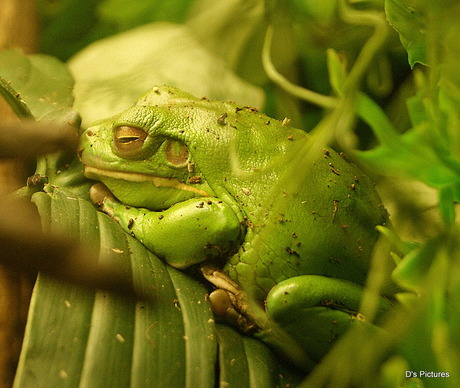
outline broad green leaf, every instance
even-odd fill
[[[132,105],[143,94],[154,86],[160,84],[167,84],[178,87],[195,95],[224,100],[229,99],[250,105],[261,106],[263,102],[262,90],[242,80],[229,70],[223,61],[208,52],[194,37],[190,30],[185,26],[169,23],[154,23],[96,42],[82,51],[68,63],[75,80],[75,109],[80,112],[85,126],[96,120],[116,114]]]
[[[73,101],[72,91],[73,81],[65,65],[55,58],[44,55],[27,55],[15,50],[0,51],[0,77],[6,81],[11,88],[9,91],[5,86],[1,86],[2,92],[10,95],[14,92],[19,93],[10,98],[21,99],[21,108],[12,106],[15,111],[23,117],[27,117],[27,112],[24,105],[28,108],[35,119],[39,120],[51,120],[59,122],[73,122],[78,121],[77,115],[71,108]],[[22,109],[21,114],[17,109]]]
[[[219,325],[216,329],[216,333],[219,345],[219,367],[220,373],[219,380],[220,386],[238,386],[238,382],[246,381],[245,387],[249,387],[249,373],[248,360],[244,357],[240,356],[245,352],[244,347],[244,343],[242,339],[235,331],[228,327]]]
[[[90,320],[94,297],[92,293],[71,286],[50,281],[40,276],[37,280],[29,312],[28,323],[24,339],[24,346],[17,372],[14,387],[44,387],[49,386],[72,387],[78,386],[83,363],[83,359],[90,326]],[[66,328],[64,333],[62,327]]]
[[[44,226],[58,232],[61,236],[78,237],[87,244],[100,245],[100,262],[124,269],[136,287],[151,299],[137,302],[107,294],[102,291],[86,291],[70,285],[57,283],[42,276],[38,279],[29,315],[29,324],[16,380],[16,387],[38,386],[125,387],[130,385],[134,387],[175,387],[184,386],[188,364],[185,356],[193,342],[185,339],[198,337],[203,339],[202,347],[204,351],[194,354],[202,365],[211,365],[211,374],[207,369],[195,370],[195,378],[200,378],[203,372],[206,378],[201,378],[202,386],[213,387],[213,371],[216,343],[208,334],[212,327],[211,315],[208,304],[194,320],[185,319],[180,309],[193,309],[196,303],[197,294],[201,291],[201,303],[205,304],[205,290],[197,282],[192,282],[183,274],[176,272],[174,285],[164,264],[149,252],[138,242],[123,232],[110,218],[96,211],[90,203],[74,197],[67,191],[57,189],[52,193],[38,193],[33,196],[41,214]],[[190,298],[178,298],[175,286],[194,296]]]
[[[260,341],[242,335],[228,327],[215,324],[206,296],[208,291],[198,282],[187,275],[164,264],[136,240],[122,231],[113,220],[96,210],[91,203],[64,189],[55,188],[50,192],[38,192],[31,197],[40,212],[44,229],[55,235],[79,240],[99,250],[99,263],[124,271],[135,287],[147,299],[138,301],[127,298],[121,298],[103,291],[82,289],[76,286],[52,280],[43,275],[39,276],[33,295],[21,357],[15,381],[15,388],[30,387],[137,387],[141,388],[156,387],[214,387],[217,381],[232,380],[237,387],[258,386],[257,382],[267,382],[266,387],[274,387],[280,366],[270,350]],[[284,378],[291,382],[295,374],[287,371]],[[215,369],[218,364],[223,369]]]
[[[385,9],[388,21],[399,34],[401,42],[408,54],[409,65],[413,67],[416,63],[420,63],[426,65],[428,60],[427,55],[427,29],[425,17],[422,13],[411,7],[414,1],[400,0],[385,0]]]
[[[186,367],[185,386],[190,387],[203,387],[210,386],[209,382],[215,380],[215,368],[211,367],[210,360],[214,360],[216,356],[214,319],[210,309],[210,305],[205,301],[206,291],[203,287],[199,287],[197,283],[171,267],[167,267],[168,272],[176,291],[178,299],[173,301],[176,308],[180,310],[183,316],[185,334],[183,338],[185,342],[185,365]]]
[[[266,388],[275,387],[289,387],[296,386],[300,379],[300,375],[292,370],[282,369],[283,365],[270,352],[263,344],[255,339],[242,336],[233,329],[227,326],[220,324],[216,326],[216,332],[218,340],[219,354],[219,368],[220,372],[219,383],[221,387],[255,388],[262,387]]]
[[[63,124],[78,125],[80,121],[79,115],[71,109],[73,102],[73,96],[72,92],[73,80],[64,64],[55,58],[44,55],[27,55],[17,50],[6,50],[0,52],[0,93],[20,119],[34,119],[38,121],[50,121]],[[82,194],[87,191],[88,182],[83,176],[82,166],[73,154],[66,154],[60,152],[40,157],[37,162],[36,174],[53,180],[55,184],[78,188]],[[67,174],[61,174],[66,170]]]

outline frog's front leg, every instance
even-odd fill
[[[307,351],[310,357],[317,362],[328,352],[338,338],[353,325],[360,324],[369,325],[365,318],[359,311],[363,290],[362,286],[346,280],[315,275],[302,275],[285,280],[279,283],[271,289],[266,299],[266,307],[267,315],[292,337]],[[386,299],[380,296],[378,308],[377,318],[383,316],[391,307],[391,303]],[[265,341],[269,343],[270,339],[267,333],[262,332],[258,335]]]
[[[150,250],[176,268],[184,268],[208,259],[225,256],[237,249],[243,232],[241,223],[238,217],[230,207],[216,198],[194,198],[178,203],[163,211],[152,211],[148,209],[127,206],[117,201],[105,185],[99,183],[92,186],[90,196],[93,201],[99,205],[104,212],[116,220],[124,230],[134,236]]]

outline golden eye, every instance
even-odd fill
[[[176,141],[172,140],[168,140],[166,144],[165,151],[166,160],[170,163],[177,167],[185,165],[188,161],[189,157],[189,152],[187,147],[183,143]]]
[[[135,156],[141,152],[143,144],[148,135],[147,132],[140,128],[129,126],[119,126],[114,129],[114,133],[113,137],[115,149],[120,156],[125,157]]]

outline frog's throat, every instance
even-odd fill
[[[91,179],[102,177],[106,177],[138,183],[147,182],[151,182],[157,187],[175,188],[180,190],[192,192],[201,196],[210,196],[210,194],[203,190],[198,188],[181,182],[175,178],[160,177],[148,174],[134,173],[100,169],[92,166],[85,166],[84,171],[85,176]]]

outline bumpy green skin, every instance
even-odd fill
[[[323,301],[329,298],[338,301],[341,288],[346,295],[354,295],[354,306],[341,309],[348,320],[356,314],[360,293],[348,292],[349,288],[360,290],[365,281],[373,248],[377,238],[376,226],[388,223],[387,214],[370,180],[358,169],[332,150],[321,150],[309,154],[309,135],[257,112],[254,108],[199,99],[173,88],[164,86],[156,88],[142,97],[134,107],[114,117],[98,122],[88,129],[82,137],[81,157],[88,177],[102,181],[122,203],[131,206],[128,212],[125,206],[107,199],[104,210],[118,220],[124,229],[133,234],[147,246],[174,266],[182,268],[210,257],[229,256],[223,269],[250,294],[263,301],[274,285],[267,304],[279,321],[284,322],[277,312],[278,304],[289,305],[284,297],[294,284],[307,293],[314,291]],[[125,157],[116,151],[114,129],[123,125],[141,128],[149,134],[140,152]],[[189,153],[187,162],[176,166],[165,158],[165,140],[187,147]],[[209,199],[222,202],[222,209],[214,213],[204,230],[199,225],[207,217],[198,204]],[[151,181],[142,181],[147,175],[175,179],[169,188],[157,187]],[[179,205],[184,215],[169,221],[166,212],[174,212]],[[203,245],[214,247],[212,256],[203,251]],[[207,230],[220,216],[220,226]],[[288,309],[288,321],[292,321],[293,311]],[[173,245],[177,247],[170,255],[167,250]],[[147,225],[145,218],[156,219]],[[186,216],[188,207],[194,216]],[[157,227],[168,223],[166,230]],[[180,189],[176,182],[186,185]],[[135,178],[126,180],[130,173]],[[124,172],[119,176],[112,172]]]

